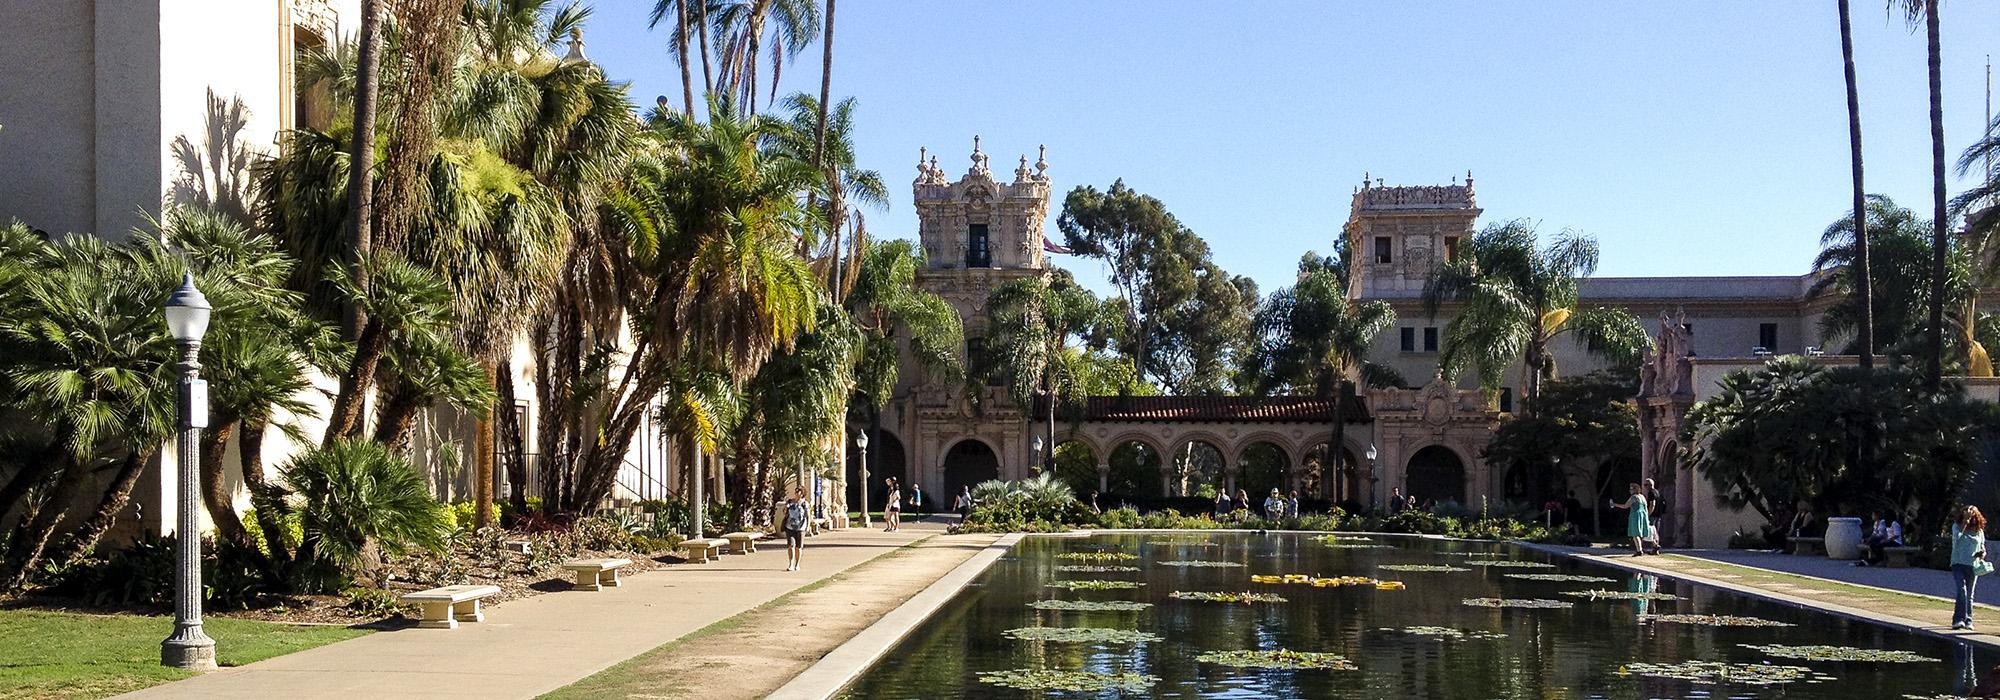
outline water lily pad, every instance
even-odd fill
[[[1393,545],[1358,543],[1343,543],[1329,543],[1321,546],[1330,549],[1349,549],[1353,550],[1370,549],[1397,549]]]
[[[1546,563],[1514,560],[1486,559],[1468,559],[1466,563],[1470,565],[1500,568],[1558,568],[1554,565]]]
[[[1463,572],[1472,571],[1467,568],[1444,565],[1418,564],[1389,564],[1376,567],[1384,571],[1407,572],[1432,572],[1436,573]]]
[[[1594,600],[1635,600],[1658,601],[1672,601],[1685,600],[1685,598],[1672,594],[1653,592],[1639,592],[1604,590],[1587,590],[1585,591],[1565,591],[1558,594],[1570,597],[1587,598]]]
[[[1133,601],[1088,601],[1066,600],[1040,600],[1028,604],[1029,607],[1042,610],[1088,612],[1122,612],[1143,610],[1152,607],[1152,603]]]
[[[994,672],[979,672],[978,677],[981,682],[997,686],[1028,691],[1065,691],[1095,693],[1114,690],[1125,692],[1145,692],[1161,679],[1156,676],[1133,673],[1105,673],[1032,669],[1014,669]]]
[[[1191,568],[1240,568],[1246,565],[1237,562],[1206,560],[1175,560],[1156,562],[1158,565]]]
[[[1077,552],[1066,552],[1055,555],[1055,558],[1082,561],[1123,561],[1137,559],[1137,555],[1125,552],[1109,551],[1081,551]]]
[[[1703,685],[1739,685],[1760,686],[1781,685],[1799,682],[1816,683],[1835,679],[1805,667],[1780,665],[1719,662],[1709,661],[1686,661],[1672,664],[1646,663],[1632,663],[1618,669],[1621,675],[1635,675],[1656,678],[1680,680]]]
[[[1062,588],[1070,590],[1109,590],[1132,589],[1138,588],[1144,585],[1142,582],[1102,580],[1057,580],[1046,582],[1044,586],[1054,588]]]
[[[1796,646],[1775,644],[1765,645],[1738,644],[1742,647],[1762,652],[1772,657],[1808,661],[1907,663],[1938,662],[1942,660],[1900,650],[1886,650],[1839,646],[1813,645]]]
[[[1640,623],[1659,622],[1718,627],[1791,627],[1796,625],[1788,623],[1752,617],[1724,615],[1686,614],[1648,614],[1637,616]]]
[[[1603,577],[1582,575],[1560,574],[1508,573],[1504,577],[1523,580],[1551,582],[1602,583],[1615,583],[1616,579]]]
[[[1381,628],[1377,631],[1388,632],[1395,632],[1415,636],[1431,637],[1439,639],[1456,641],[1469,640],[1484,640],[1501,639],[1506,637],[1505,633],[1486,631],[1434,626],[1411,626],[1399,629],[1395,628]]]
[[[1315,541],[1327,544],[1353,542],[1374,542],[1374,539],[1366,536],[1354,536],[1331,534],[1327,534],[1311,538]]]
[[[1285,649],[1251,651],[1220,651],[1204,653],[1197,657],[1197,662],[1248,668],[1278,669],[1353,670],[1358,668],[1343,656],[1331,653],[1294,651]]]
[[[1136,644],[1163,641],[1159,635],[1134,630],[1082,627],[1024,627],[1006,630],[1002,635],[1008,638],[1026,641],[1035,641],[1075,643]]]
[[[1500,608],[1551,609],[1565,609],[1574,607],[1573,603],[1563,601],[1544,599],[1469,598],[1461,601],[1463,605],[1477,607]]]
[[[1286,598],[1277,595],[1246,592],[1203,592],[1175,591],[1168,596],[1175,599],[1207,602],[1236,603],[1248,604],[1255,603],[1283,603],[1288,602]]]
[[[1140,567],[1113,565],[1104,566],[1092,565],[1058,565],[1053,569],[1058,572],[1073,573],[1111,573],[1134,572],[1141,571]]]

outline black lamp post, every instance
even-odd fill
[[[856,435],[855,443],[860,455],[860,466],[859,473],[860,481],[859,496],[860,500],[859,505],[864,529],[869,529],[871,525],[867,499],[868,481],[870,475],[868,467],[868,453],[867,449],[869,441],[867,433],[864,429]]]
[[[162,665],[197,672],[216,670],[215,641],[206,635],[202,623],[201,543],[198,519],[199,499],[198,447],[201,430],[208,426],[206,382],[198,377],[200,344],[209,323],[211,307],[196,286],[190,273],[164,306],[167,325],[181,352],[178,400],[179,432],[176,457],[177,481],[175,628],[161,644]]]

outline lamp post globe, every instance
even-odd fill
[[[860,458],[859,476],[860,480],[858,492],[860,510],[863,528],[867,529],[871,527],[867,496],[869,475],[867,447],[869,443],[869,437],[865,429],[857,433],[855,442]]]
[[[1036,473],[1040,473],[1045,465],[1042,457],[1045,444],[1041,435],[1036,435],[1033,439],[1031,447],[1033,452],[1034,458],[1031,468],[1031,472]]]
[[[198,377],[200,344],[209,324],[211,306],[195,284],[191,274],[185,274],[180,287],[173,292],[163,309],[167,325],[180,350],[178,397],[178,441],[176,454],[177,486],[175,624],[173,632],[161,644],[161,663],[166,666],[199,672],[216,670],[215,641],[204,633],[202,618],[201,546],[198,520],[199,494],[198,446],[202,429],[208,426],[206,383]]]

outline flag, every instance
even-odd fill
[[[1059,245],[1055,243],[1044,235],[1043,248],[1046,253],[1061,254],[1070,254],[1073,252],[1070,248]]]

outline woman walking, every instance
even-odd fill
[[[1647,500],[1639,483],[1630,483],[1629,488],[1630,495],[1627,502],[1623,504],[1608,501],[1613,508],[1628,509],[1628,534],[1632,539],[1635,557],[1644,555],[1647,551],[1645,541],[1651,538],[1651,525]]]
[[[1952,630],[1972,630],[1973,600],[1977,578],[1985,572],[1979,569],[1992,570],[1985,560],[1984,531],[1986,523],[1982,513],[1974,506],[1967,505],[1951,528],[1952,553],[1951,566],[1955,583],[1955,606]]]
[[[886,490],[887,488],[885,516],[886,525],[885,532],[897,532],[900,528],[901,494],[896,478],[891,477],[886,479]]]
[[[804,533],[809,521],[804,492],[799,490],[786,504],[783,528],[788,550],[788,571],[798,571],[801,563]]]

